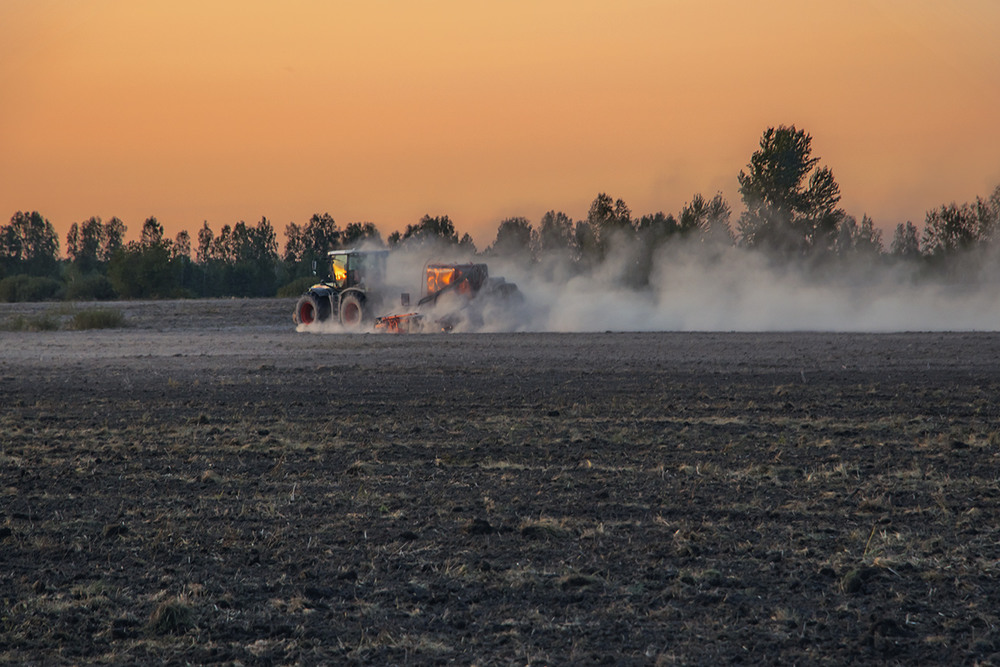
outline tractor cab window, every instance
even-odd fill
[[[381,252],[364,252],[338,253],[331,255],[331,282],[338,289],[353,287],[369,288],[382,282],[385,272],[387,251]]]
[[[386,253],[361,253],[348,256],[347,271],[349,286],[359,285],[370,288],[381,283],[385,274]]]
[[[334,285],[338,288],[343,288],[347,285],[348,267],[348,256],[342,255],[334,255],[332,258],[332,278]]]
[[[347,259],[347,277],[349,286],[354,286],[359,285],[364,282],[365,271],[366,267],[365,262],[365,255],[349,255]]]

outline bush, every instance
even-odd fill
[[[197,293],[191,289],[183,287],[177,287],[171,290],[165,297],[171,299],[194,299],[198,297]]]
[[[105,276],[100,274],[91,274],[86,276],[72,279],[67,285],[64,298],[68,300],[105,300],[115,298],[116,294],[109,279]]]
[[[120,328],[126,326],[125,317],[120,311],[109,309],[88,309],[76,313],[71,320],[69,328],[77,330],[97,329]]]
[[[61,282],[52,278],[31,276],[23,274],[18,274],[0,280],[0,301],[9,302],[28,302],[50,300],[58,297],[63,286]]]
[[[305,293],[312,285],[317,283],[319,279],[315,276],[304,276],[296,279],[277,289],[277,296],[283,298],[292,298],[297,297]]]

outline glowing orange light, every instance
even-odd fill
[[[339,282],[346,280],[347,276],[347,271],[345,267],[335,261],[333,264],[333,272],[335,281]]]

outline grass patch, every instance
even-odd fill
[[[53,331],[59,329],[59,320],[47,314],[35,316],[27,317],[20,315],[6,319],[1,328],[5,331],[30,331],[34,332],[43,331]]]
[[[126,321],[122,312],[117,310],[104,308],[96,308],[80,311],[74,314],[70,321],[69,325],[69,329],[80,330],[120,328],[126,326]]]
[[[55,331],[62,329],[83,330],[121,328],[128,325],[124,315],[120,310],[105,308],[93,308],[82,310],[67,309],[63,306],[51,309],[44,313],[30,316],[18,315],[8,318],[0,324],[0,330],[28,332]]]
[[[192,607],[182,599],[172,598],[161,603],[151,615],[146,627],[149,632],[155,635],[181,634],[194,627],[194,612]]]

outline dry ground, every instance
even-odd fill
[[[928,663],[996,663],[1000,645],[999,334],[702,334],[314,335],[294,333],[287,300],[115,303],[131,326],[122,330],[0,332],[0,663],[24,663],[423,664]],[[13,317],[69,316],[65,307],[0,305],[0,324]]]

